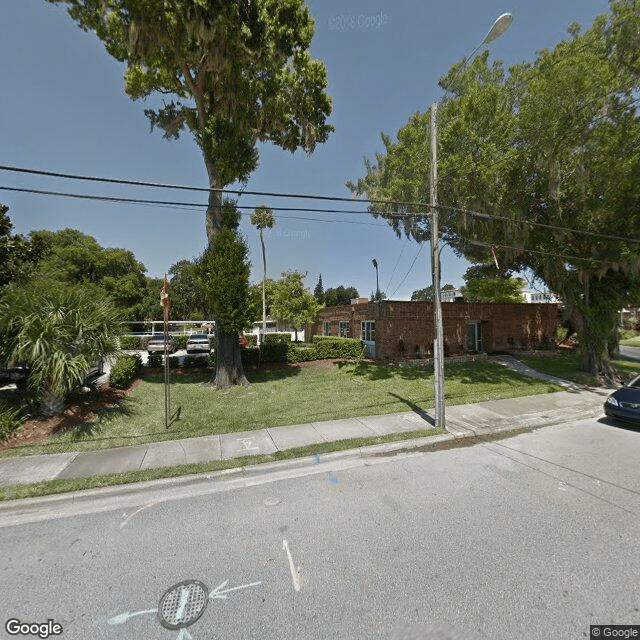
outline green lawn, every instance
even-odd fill
[[[625,339],[620,341],[620,344],[624,346],[639,347],[640,347],[640,336],[636,336],[636,337]]]
[[[575,354],[541,355],[526,355],[518,356],[518,359],[535,369],[544,373],[587,385],[594,385],[595,381],[592,375],[578,369],[580,360],[579,355]],[[635,362],[624,360],[615,360],[611,362],[618,371],[622,377],[626,380],[640,373],[640,362]]]
[[[207,375],[173,375],[171,387],[172,413],[180,406],[180,418],[166,430],[164,426],[164,390],[162,374],[145,374],[140,385],[117,406],[104,411],[95,420],[79,424],[71,430],[42,442],[14,448],[0,455],[9,456],[98,449],[203,435],[227,433],[341,418],[411,411],[427,410],[433,407],[433,374],[427,367],[397,367],[367,363],[341,363],[328,369],[317,367],[293,367],[248,373],[251,387],[234,387],[221,392],[206,386]],[[445,397],[448,405],[473,403],[488,400],[539,394],[562,390],[554,385],[522,376],[491,362],[479,361],[446,365],[445,370]]]

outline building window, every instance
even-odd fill
[[[375,321],[361,321],[361,339],[364,341],[375,341]]]
[[[330,322],[328,321],[323,321],[323,335],[326,336],[330,336]]]
[[[350,325],[349,321],[340,321],[339,324],[339,336],[342,337],[349,337],[350,335]]]

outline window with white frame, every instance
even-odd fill
[[[325,336],[329,336],[330,334],[330,322],[328,321],[323,321],[323,335]]]
[[[375,321],[361,321],[361,339],[364,341],[368,341],[372,342],[375,341]]]
[[[340,321],[339,324],[339,336],[342,337],[349,337],[350,335],[350,325],[349,321]]]

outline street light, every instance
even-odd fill
[[[372,259],[372,263],[376,270],[376,293],[375,300],[378,301],[380,300],[379,282],[378,277],[378,265],[376,259]]]
[[[431,259],[435,332],[434,347],[435,411],[435,426],[445,429],[444,372],[444,344],[441,300],[440,295],[440,253],[438,223],[437,194],[437,102],[431,104],[430,120],[431,160],[430,185],[431,233]],[[514,17],[509,13],[503,13],[496,19],[488,33],[457,72],[456,76],[461,72],[479,49],[484,45],[488,44],[504,33],[512,23]]]

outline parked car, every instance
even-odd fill
[[[164,353],[165,349],[165,339],[164,334],[157,334],[150,337],[148,341],[147,348],[148,353]],[[167,337],[167,353],[173,353],[176,351],[176,344],[173,336],[169,335]]]
[[[189,336],[186,345],[186,350],[187,354],[196,353],[211,353],[210,337],[206,334],[193,334]]]
[[[640,374],[608,397],[604,404],[604,411],[607,416],[625,421],[640,423]]]

